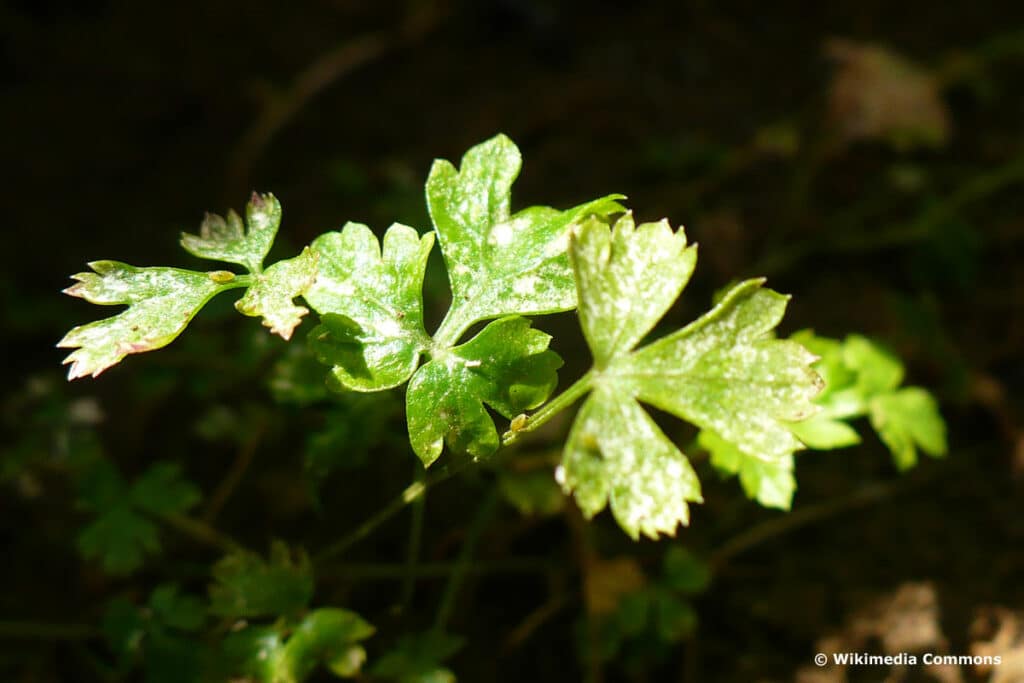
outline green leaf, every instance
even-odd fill
[[[365,657],[365,651],[358,643],[374,634],[374,628],[354,612],[337,608],[322,608],[310,612],[287,636],[279,625],[269,627],[251,626],[231,634],[224,640],[219,664],[227,676],[243,675],[261,683],[299,683],[309,677],[320,664],[326,665],[337,677],[352,677],[358,674]]]
[[[776,505],[783,503],[783,474],[792,469],[792,452],[803,447],[787,426],[816,412],[811,400],[820,389],[821,379],[809,368],[816,358],[796,342],[776,340],[771,333],[783,316],[787,298],[762,287],[758,280],[737,284],[711,312],[684,328],[638,350],[631,351],[665,313],[690,278],[696,257],[682,230],[674,234],[666,222],[635,226],[627,213],[611,230],[596,219],[582,223],[569,251],[577,275],[581,324],[595,359],[591,394],[578,414],[564,452],[560,481],[589,518],[609,503],[618,522],[631,536],[673,534],[677,524],[689,522],[688,502],[700,502],[699,481],[685,456],[670,442],[636,401],[642,401],[727,437],[748,464],[738,469],[745,487],[754,490],[761,501]]]
[[[312,596],[314,586],[311,564],[307,555],[300,551],[293,554],[283,542],[273,542],[271,549],[269,561],[249,552],[239,552],[226,556],[213,567],[214,584],[210,585],[211,613],[230,618],[247,618],[274,615],[286,615],[298,612],[307,605]]]
[[[459,637],[436,630],[402,637],[394,647],[376,660],[371,670],[373,676],[401,683],[454,683],[455,677],[450,671],[441,666],[442,662],[452,656],[462,647],[464,640]]]
[[[803,444],[812,449],[821,450],[837,449],[859,444],[861,440],[857,432],[845,422],[818,415],[807,420],[790,425],[791,430]]]
[[[499,488],[504,499],[514,506],[524,515],[550,516],[558,513],[564,508],[565,499],[550,470],[546,469],[521,472],[503,471],[499,478]]]
[[[173,268],[139,268],[113,261],[96,261],[89,264],[95,273],[80,273],[72,277],[79,283],[64,290],[65,294],[83,298],[92,303],[104,305],[128,304],[129,308],[118,315],[74,328],[56,345],[60,348],[76,348],[65,360],[63,364],[72,364],[67,378],[72,379],[89,375],[95,377],[130,354],[146,352],[166,346],[180,334],[198,311],[216,294],[232,287],[230,281],[235,277],[229,273],[201,273]]]
[[[158,531],[154,524],[134,511],[128,503],[124,501],[106,509],[79,534],[77,544],[82,555],[88,559],[99,560],[105,572],[115,575],[129,573],[140,567],[147,553],[157,553],[160,549]]]
[[[342,386],[358,391],[375,391],[400,385],[409,378],[418,365],[420,355],[432,342],[423,328],[422,289],[427,261],[434,241],[433,232],[420,237],[413,228],[398,224],[391,226],[385,235],[382,246],[367,226],[348,222],[341,232],[326,233],[313,242],[313,248],[320,257],[320,276],[305,298],[322,317],[322,324],[311,332],[311,344],[321,362],[333,366],[333,375]]]
[[[409,384],[407,395],[407,416],[411,443],[417,455],[428,466],[440,456],[445,443],[454,452],[479,458],[489,456],[498,448],[499,438],[493,420],[485,408],[486,404],[508,419],[545,402],[557,383],[556,371],[562,364],[560,357],[547,348],[551,336],[532,328],[529,320],[518,317],[506,317],[489,324],[471,340],[436,357],[418,370]]]
[[[910,387],[875,397],[870,404],[870,418],[872,425],[891,452],[898,468],[904,471],[917,463],[917,447],[932,457],[943,457],[947,451],[946,429],[935,399],[925,390],[915,387]]]
[[[561,481],[566,492],[573,492],[581,510],[589,519],[609,503],[620,526],[635,539],[642,533],[656,539],[660,533],[673,534],[678,523],[689,524],[688,502],[702,502],[699,481],[688,460],[661,431],[650,417],[632,397],[619,394],[614,387],[598,386],[584,404],[576,418],[564,450]]]
[[[202,224],[199,235],[182,233],[181,244],[186,251],[200,258],[237,264],[246,267],[251,273],[261,273],[262,264],[275,239],[281,220],[281,205],[272,194],[261,195],[253,193],[246,209],[247,232],[243,228],[242,219],[233,211],[228,212],[227,220],[217,215],[208,214]]]
[[[124,597],[112,599],[105,609],[101,624],[101,629],[104,637],[113,652],[122,660],[126,660],[140,651],[142,643],[148,625],[137,607]]]
[[[162,584],[153,590],[149,600],[149,607],[155,619],[168,627],[182,631],[189,632],[196,631],[202,627],[206,618],[206,612],[203,602],[194,596],[181,595],[177,584]]]
[[[849,335],[843,343],[843,357],[845,364],[857,374],[856,385],[862,396],[867,397],[896,389],[903,380],[904,367],[897,357],[865,337],[857,335]]]
[[[305,294],[317,278],[317,255],[307,247],[299,256],[273,264],[264,272],[254,275],[252,283],[241,300],[236,302],[235,308],[244,315],[263,318],[263,325],[286,340],[291,338],[292,333],[308,310],[304,307],[296,305],[293,300],[297,297]]]
[[[747,496],[766,507],[789,510],[797,486],[793,475],[794,463],[791,454],[767,460],[760,459],[743,452],[734,444],[722,438],[710,430],[702,430],[698,437],[698,444],[710,453],[712,465],[722,472],[729,475],[738,474],[742,486]]]
[[[687,602],[677,599],[670,595],[660,595],[657,600],[653,601],[655,630],[661,640],[671,643],[679,642],[693,634],[697,627],[698,621],[697,613],[693,606]]]
[[[617,201],[622,195],[610,195],[565,211],[544,207],[531,207],[512,216],[510,209],[511,186],[521,167],[520,151],[505,135],[499,135],[470,149],[463,157],[459,169],[446,160],[435,160],[426,184],[428,208],[440,241],[453,293],[453,307],[447,322],[458,333],[474,321],[511,314],[537,314],[568,310],[576,305],[576,292],[571,268],[566,253],[569,230],[573,224],[591,214],[606,215],[623,211]]]
[[[162,462],[152,466],[138,479],[133,484],[129,493],[133,505],[137,508],[155,515],[179,513],[186,511],[199,502],[202,495],[196,486],[182,477],[180,465],[176,463]]]
[[[674,591],[688,595],[699,594],[706,590],[711,580],[711,570],[707,563],[702,561],[687,549],[674,545],[669,547],[663,558],[663,573],[665,585]]]
[[[357,675],[366,656],[365,649],[355,644],[371,636],[376,629],[354,612],[337,608],[320,608],[308,614],[292,633],[285,646],[279,667],[285,671],[279,674],[279,680],[304,680],[320,662],[327,663],[335,674],[347,677]]]
[[[711,429],[749,455],[768,462],[791,454],[802,447],[786,423],[807,418],[818,412],[812,401],[822,387],[820,377],[809,367],[817,358],[797,343],[773,338],[770,333],[784,316],[788,297],[761,287],[763,280],[751,280],[737,285],[714,309],[692,324],[639,350],[619,363],[613,374],[634,387],[640,399],[703,428]]]
[[[580,292],[579,315],[580,323],[598,369],[607,367],[611,359],[629,352],[649,332],[677,298],[689,280],[695,267],[697,255],[696,246],[688,246],[684,230],[673,232],[666,220],[635,226],[631,213],[627,213],[617,221],[611,233],[601,222],[592,219],[583,226],[573,241],[572,256]]]

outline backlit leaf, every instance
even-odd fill
[[[870,417],[872,425],[892,453],[897,467],[904,471],[917,463],[917,448],[934,457],[941,457],[947,453],[946,429],[936,402],[928,392],[916,387],[908,387],[895,392],[874,397],[870,405]]]

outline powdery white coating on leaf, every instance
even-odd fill
[[[773,291],[761,288],[762,280],[751,280],[735,286],[712,311],[688,326],[633,353],[608,370],[617,382],[630,385],[634,394],[643,401],[720,435],[749,455],[769,462],[803,447],[785,423],[804,419],[818,412],[812,401],[822,387],[821,379],[810,367],[818,358],[795,342],[775,339],[768,334],[782,319],[788,298]]]
[[[699,481],[688,459],[662,432],[634,399],[617,395],[612,388],[600,387],[587,400],[577,416],[565,448],[560,482],[567,493],[574,492],[577,503],[589,519],[608,504],[620,526],[636,540],[640,534],[653,538],[663,534],[674,535],[678,523],[689,524],[688,502],[702,502]]]
[[[792,468],[792,453],[803,446],[786,426],[786,421],[802,419],[816,412],[811,401],[820,389],[821,380],[809,367],[817,358],[795,342],[775,340],[770,334],[785,312],[786,297],[762,288],[759,280],[735,286],[712,311],[690,325],[635,352],[631,349],[648,333],[681,292],[692,272],[696,257],[681,231],[674,234],[666,222],[635,227],[627,214],[611,229],[598,221],[582,222],[569,250],[577,276],[581,324],[596,361],[592,382],[594,394],[580,411],[562,459],[561,481],[588,515],[595,514],[608,503],[620,524],[630,535],[672,533],[677,523],[688,523],[686,503],[700,500],[699,487],[686,459],[664,436],[637,403],[638,399],[721,435],[755,463],[747,468],[747,485],[763,488],[762,503],[786,505],[793,492],[776,474]]]
[[[538,406],[547,399],[557,382],[556,370],[563,364],[558,355],[547,349],[551,336],[530,327],[530,320],[518,317],[506,317],[491,323],[472,339],[424,365],[414,375],[407,390],[407,416],[411,445],[425,465],[431,465],[440,455],[446,442],[452,450],[479,458],[491,455],[499,446],[498,433],[484,403],[509,419]]]
[[[263,325],[286,340],[290,339],[293,331],[300,323],[303,316],[309,312],[307,308],[296,305],[293,300],[302,295],[314,284],[317,272],[317,255],[307,247],[300,255],[294,258],[277,262],[262,273],[253,275],[253,280],[246,293],[235,305],[236,309],[244,315],[263,318]]]
[[[413,228],[398,224],[392,225],[384,236],[383,248],[369,227],[350,222],[341,231],[321,235],[312,245],[320,257],[319,276],[304,298],[323,318],[323,324],[311,333],[312,344],[321,361],[332,366],[334,377],[345,387],[359,391],[374,391],[397,386],[408,379],[418,364],[420,353],[430,346],[430,340],[423,328],[422,289],[427,260],[434,241],[433,232],[420,237]]]
[[[241,218],[234,211],[230,211],[226,219],[214,214],[207,214],[201,226],[199,235],[183,233],[181,237],[181,245],[188,252],[201,258],[238,264],[247,268],[250,272],[259,273],[262,269],[262,264],[274,241],[280,224],[282,212],[280,202],[271,194],[261,195],[253,193],[246,211],[247,232],[243,227]]]
[[[579,315],[584,334],[591,349],[598,369],[604,368],[612,358],[630,350],[649,332],[677,298],[692,274],[696,263],[696,246],[688,247],[684,229],[673,232],[667,221],[643,224],[636,228],[631,214],[627,213],[618,220],[611,232],[600,222],[592,219],[582,226],[573,240],[572,255],[580,293]]]
[[[428,206],[445,259],[453,292],[453,317],[464,327],[475,321],[509,314],[537,314],[568,310],[576,305],[576,293],[573,275],[566,252],[569,231],[573,223],[591,214],[606,215],[624,210],[616,201],[621,195],[611,195],[565,211],[544,207],[532,207],[512,215],[510,211],[511,186],[522,165],[518,148],[503,134],[470,149],[464,156],[459,169],[446,160],[435,161],[426,184]]]
[[[118,315],[74,328],[56,345],[60,348],[76,348],[65,360],[63,364],[72,364],[67,378],[72,379],[89,375],[95,377],[130,354],[153,350],[167,345],[179,335],[202,306],[217,293],[228,288],[206,274],[173,268],[139,268],[113,261],[99,261],[88,264],[95,272],[80,273],[72,277],[79,282],[63,292],[82,298],[92,303],[105,305],[128,304],[129,308]]]

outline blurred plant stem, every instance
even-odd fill
[[[499,487],[495,483],[482,502],[479,509],[468,530],[453,571],[450,576],[441,598],[435,619],[434,627],[439,631],[444,632],[451,617],[460,588],[467,573],[478,543],[483,532],[495,513],[499,499]]]
[[[403,611],[407,609],[411,603],[414,596],[419,558],[424,526],[426,490],[412,504],[412,516],[407,548],[407,554],[401,594],[400,607]],[[414,466],[414,484],[423,484],[425,472],[418,461]]]
[[[314,562],[318,564],[328,559],[344,552],[364,538],[422,496],[432,487],[450,478],[469,465],[471,461],[466,460],[453,465],[447,465],[442,468],[433,476],[419,481],[415,481],[404,489],[396,498],[379,510],[351,532],[329,545],[318,553],[314,558]]]

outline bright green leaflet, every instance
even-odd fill
[[[875,397],[870,403],[870,419],[872,425],[891,452],[897,467],[904,471],[917,463],[917,447],[932,457],[942,457],[947,451],[946,429],[935,400],[927,391],[915,386]]]
[[[572,271],[566,253],[569,231],[573,224],[590,214],[606,215],[624,211],[617,201],[622,195],[610,195],[565,211],[544,207],[531,207],[513,215],[510,210],[511,187],[521,168],[521,155],[514,143],[503,134],[471,148],[463,157],[459,169],[446,160],[437,160],[431,169],[426,185],[427,203],[446,263],[453,294],[452,308],[437,335],[438,340],[449,345],[457,341],[463,331],[475,321],[513,314],[541,314],[569,310],[576,306],[576,290]]]
[[[444,353],[421,367],[412,378],[407,391],[407,416],[412,447],[425,465],[431,465],[440,455],[446,442],[452,450],[479,458],[491,455],[499,447],[499,436],[484,403],[509,418],[540,405],[547,399],[557,382],[556,370],[563,364],[558,355],[547,349],[551,336],[531,328],[529,319],[512,316],[492,322],[471,340]]]
[[[809,420],[791,426],[793,433],[809,447],[824,450],[846,447],[860,442],[860,436],[844,421],[867,415],[873,427],[890,451],[898,469],[905,470],[916,464],[918,448],[933,457],[942,457],[947,451],[945,428],[937,403],[930,393],[918,387],[899,388],[904,376],[904,367],[897,357],[863,336],[851,335],[841,341],[818,336],[810,331],[801,331],[791,337],[821,357],[814,367],[826,381],[826,389],[814,400],[821,408],[821,412]]]
[[[228,669],[230,675],[244,675],[262,683],[299,683],[309,677],[322,662],[337,677],[349,678],[357,675],[366,658],[365,649],[358,643],[374,634],[375,628],[356,613],[338,608],[320,608],[310,612],[286,635],[279,626],[250,626],[228,636],[223,643],[221,665]]]
[[[167,267],[140,268],[113,261],[98,261],[88,264],[96,272],[73,275],[79,283],[63,291],[95,304],[108,305],[126,304],[130,307],[118,315],[74,328],[58,343],[57,347],[76,349],[63,362],[71,364],[68,379],[98,375],[130,354],[162,348],[173,341],[207,302],[220,292],[242,287],[249,287],[244,297],[236,303],[236,308],[245,315],[263,318],[263,324],[287,340],[308,310],[293,303],[293,299],[305,293],[316,279],[316,256],[307,250],[293,259],[276,263],[264,271],[262,263],[274,240],[281,219],[281,206],[273,196],[254,194],[247,208],[248,232],[244,232],[240,216],[232,212],[226,221],[218,216],[207,215],[199,235],[183,234],[181,241],[186,250],[199,257],[241,264],[251,271],[250,275],[237,275],[228,271],[199,272]]]
[[[592,517],[608,503],[621,527],[634,537],[674,533],[677,524],[689,522],[687,502],[700,502],[700,485],[685,456],[667,439],[636,401],[643,401],[707,429],[711,428],[748,456],[770,463],[782,461],[802,446],[786,425],[816,412],[811,400],[821,388],[821,379],[809,368],[816,358],[797,343],[773,339],[770,334],[784,314],[786,297],[762,288],[758,280],[737,284],[711,312],[684,328],[638,350],[631,351],[665,313],[688,281],[697,258],[693,247],[687,248],[683,230],[674,233],[665,221],[636,227],[628,213],[611,229],[596,219],[583,222],[569,250],[577,276],[581,324],[596,361],[590,381],[593,391],[577,417],[565,449],[560,476],[565,492],[573,492],[583,512]]]
[[[420,354],[430,348],[431,340],[423,328],[422,287],[428,257],[434,241],[433,232],[420,237],[413,228],[398,224],[391,226],[383,238],[383,248],[369,228],[358,223],[347,223],[341,232],[327,233],[314,240],[313,249],[320,257],[320,273],[316,283],[304,297],[322,317],[322,323],[310,335],[311,343],[320,361],[331,366],[333,376],[343,387],[358,391],[375,391],[397,386],[409,379],[418,364]]]
[[[273,243],[279,228],[282,212],[280,202],[271,194],[261,195],[253,193],[246,209],[247,232],[243,227],[242,220],[236,212],[230,211],[226,219],[214,214],[207,214],[201,226],[199,236],[183,232],[180,245],[188,252],[200,258],[237,264],[243,266],[252,273],[260,273],[265,259]]]
[[[760,459],[745,453],[732,443],[725,440],[710,430],[702,430],[698,437],[698,445],[710,454],[712,465],[725,474],[739,475],[740,484],[747,496],[765,507],[790,510],[796,487],[796,481],[793,473],[795,460],[791,454],[769,460]]]
[[[68,379],[90,375],[95,377],[130,354],[145,352],[166,346],[180,334],[194,316],[213,296],[234,286],[230,281],[218,282],[218,273],[201,273],[174,268],[139,268],[113,261],[96,261],[89,264],[95,273],[80,273],[72,277],[79,283],[67,289],[63,293],[85,299],[91,303],[105,305],[128,304],[129,308],[118,315],[74,328],[57,344],[59,348],[76,348],[63,362],[71,364]]]
[[[315,254],[307,247],[300,255],[291,259],[277,262],[261,273],[254,274],[252,282],[243,298],[236,302],[235,307],[242,314],[253,317],[262,317],[264,326],[268,327],[271,332],[288,340],[309,309],[294,304],[293,300],[307,291],[313,284],[317,276],[317,259]]]

